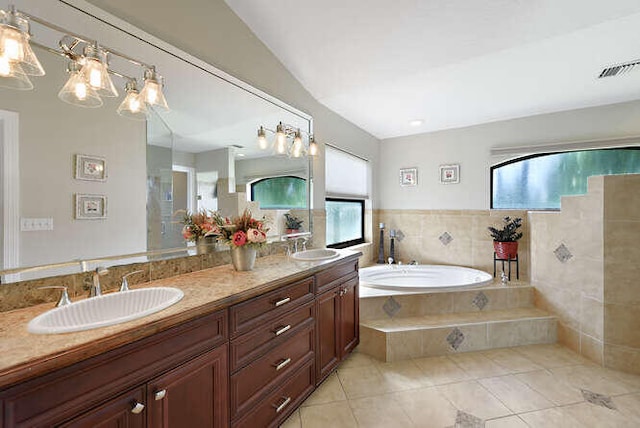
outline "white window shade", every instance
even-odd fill
[[[363,199],[368,199],[368,161],[335,148],[326,145],[325,158],[325,191],[327,197],[343,197]]]

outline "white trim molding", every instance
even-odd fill
[[[0,119],[3,123],[3,133],[0,151],[2,155],[2,175],[1,180],[2,184],[3,252],[2,269],[11,269],[19,266],[19,244],[20,218],[19,209],[20,205],[19,172],[19,113],[0,110]]]

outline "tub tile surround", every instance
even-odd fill
[[[640,288],[637,283],[640,276],[640,248],[637,244],[640,238],[640,175],[625,175],[589,177],[588,194],[563,198],[561,212],[533,212],[529,214],[531,234],[536,238],[531,241],[532,284],[535,288],[536,305],[558,315],[558,338],[560,342],[593,361],[604,366],[640,374],[640,336],[636,323],[640,316]],[[562,263],[553,252],[562,243],[573,255]]]
[[[487,226],[499,226],[504,216],[523,217],[523,238],[519,241],[520,279],[528,282],[530,269],[529,256],[529,228],[526,211],[515,210],[373,210],[373,224],[385,223],[385,258],[389,256],[389,229],[400,230],[404,236],[400,241],[396,240],[395,245],[396,259],[405,263],[415,259],[421,264],[445,264],[471,267],[493,273],[493,247],[492,240],[487,230]],[[373,246],[375,254],[372,263],[377,260],[377,250],[379,246],[379,228],[373,232]],[[501,269],[498,263],[498,272]]]
[[[640,426],[640,377],[599,367],[568,348],[558,345],[531,345],[438,357],[412,359],[400,362],[385,363],[363,354],[359,348],[302,405],[281,427],[286,428],[303,428],[332,426],[349,427],[396,427],[465,428],[574,427],[587,428]]]

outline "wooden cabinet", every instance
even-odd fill
[[[317,334],[318,338],[316,350],[316,385],[320,384],[357,345],[359,341],[359,319],[358,268],[357,261],[350,261],[339,265],[335,268],[317,275],[317,289],[322,292],[317,298]]]
[[[32,379],[0,392],[0,402],[4,402],[1,427],[63,426],[68,427],[103,426],[163,426],[158,424],[149,425],[150,412],[163,405],[155,400],[154,393],[166,385],[170,399],[166,401],[167,405],[159,411],[163,418],[168,415],[178,414],[177,406],[186,403],[190,413],[212,412],[210,403],[218,404],[212,408],[217,409],[211,420],[220,421],[220,425],[190,425],[195,426],[228,426],[227,407],[228,371],[227,366],[228,316],[227,311],[223,310],[184,323],[154,335],[37,378]],[[207,395],[207,404],[191,393],[192,388],[199,392],[199,396]],[[175,373],[186,377],[182,380],[176,379]],[[198,372],[197,376],[189,375],[194,369]],[[197,409],[193,403],[205,406]],[[211,388],[203,393],[204,388]]]
[[[241,427],[275,427],[286,419],[359,342],[358,283],[358,262],[354,255],[295,281],[224,309],[182,323],[163,331],[69,366],[23,382],[0,391],[0,428],[45,426],[50,427],[158,428]]]
[[[275,426],[284,420],[313,389],[315,368],[315,322],[314,277],[309,277],[234,306],[230,308],[231,346],[230,405],[231,422],[233,427],[250,426]]]

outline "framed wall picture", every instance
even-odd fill
[[[400,170],[400,186],[417,186],[417,168],[404,168]]]
[[[107,197],[103,195],[81,194],[75,194],[75,218],[79,220],[107,219]]]
[[[449,165],[442,165],[439,167],[440,173],[440,184],[455,184],[459,183],[460,179],[459,172],[460,174],[460,166],[457,164],[453,164]]]
[[[75,179],[94,181],[106,181],[106,159],[101,157],[79,154],[75,154]]]

